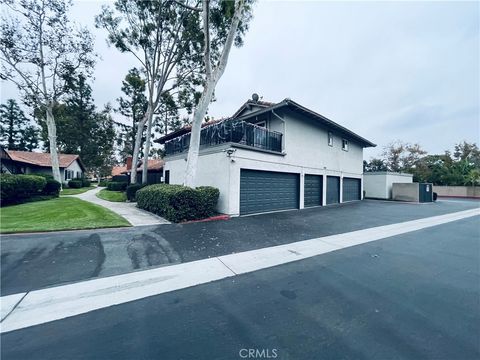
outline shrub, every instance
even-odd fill
[[[127,175],[116,175],[112,177],[112,181],[115,182],[124,182],[128,183],[129,181],[129,176]]]
[[[91,183],[88,179],[84,178],[81,179],[82,183],[82,187],[88,187],[92,184]]]
[[[143,188],[136,193],[137,205],[140,208],[151,212],[161,216],[173,222],[177,222],[200,219],[210,216],[214,214],[216,204],[218,200],[219,193],[218,189],[207,187],[203,187],[198,189],[194,189],[180,185],[158,184],[154,184]]]
[[[47,182],[45,178],[41,176],[31,175],[20,175],[2,174],[0,177],[1,199],[2,205],[5,205],[20,202],[35,195],[39,195],[45,187]]]
[[[220,192],[217,188],[209,186],[203,186],[196,188],[200,196],[199,210],[206,218],[215,214]]]
[[[113,191],[125,191],[126,188],[128,184],[127,182],[116,182],[112,181],[107,184],[107,189]]]
[[[58,197],[59,195],[60,190],[61,186],[61,183],[57,181],[52,178],[47,178],[46,180],[46,184],[44,188],[42,193],[45,195],[53,195],[54,197]]]
[[[137,184],[132,184],[127,186],[126,189],[126,195],[128,200],[131,201],[136,201],[136,195],[137,191],[146,186],[146,184],[141,184],[135,183]]]
[[[83,187],[83,183],[81,179],[72,179],[74,180],[70,180],[68,183],[69,188],[81,188]]]
[[[106,180],[102,180],[99,182],[99,186],[102,187],[107,187],[107,186],[110,181]]]
[[[437,201],[438,195],[436,192],[433,192],[433,200],[434,202]]]

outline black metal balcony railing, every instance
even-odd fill
[[[282,151],[282,138],[283,134],[275,131],[270,131],[266,129],[246,122],[232,119],[233,120],[226,120],[220,123],[207,126],[201,130],[200,141],[200,147],[203,148],[230,142],[244,145],[259,149],[281,153]],[[182,136],[171,140],[165,143],[165,151],[166,155],[170,155],[187,151],[190,143],[190,134],[186,134]]]

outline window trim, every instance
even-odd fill
[[[348,152],[349,150],[349,141],[346,139],[342,139],[342,150]]]
[[[333,134],[332,132],[328,132],[328,138],[327,140],[328,146],[333,147],[334,140],[333,138]]]

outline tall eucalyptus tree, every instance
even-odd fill
[[[34,108],[41,108],[46,114],[46,122],[48,130],[49,148],[51,154],[53,175],[56,181],[61,182],[58,159],[56,127],[53,109],[55,105],[65,94],[67,88],[66,84],[80,71],[86,74],[90,74],[95,62],[95,55],[93,51],[93,38],[87,29],[73,26],[67,15],[72,2],[67,0],[2,0],[1,3],[5,10],[1,15],[0,36],[0,43],[1,79],[11,81],[18,87],[26,102],[32,104]]]

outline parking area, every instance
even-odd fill
[[[479,276],[479,237],[478,216],[351,247],[291,263],[101,309],[72,317],[2,334],[2,358],[15,359],[241,359],[245,349],[267,349],[279,359],[478,359],[480,355],[478,299],[480,295]]]
[[[226,221],[184,224],[171,224],[159,226],[146,226],[122,229],[112,229],[1,236],[2,296],[70,282],[125,273],[148,268],[186,262],[325,236],[455,212],[479,207],[479,201],[442,201],[426,204],[415,204],[370,200],[330,206],[236,218]]]

